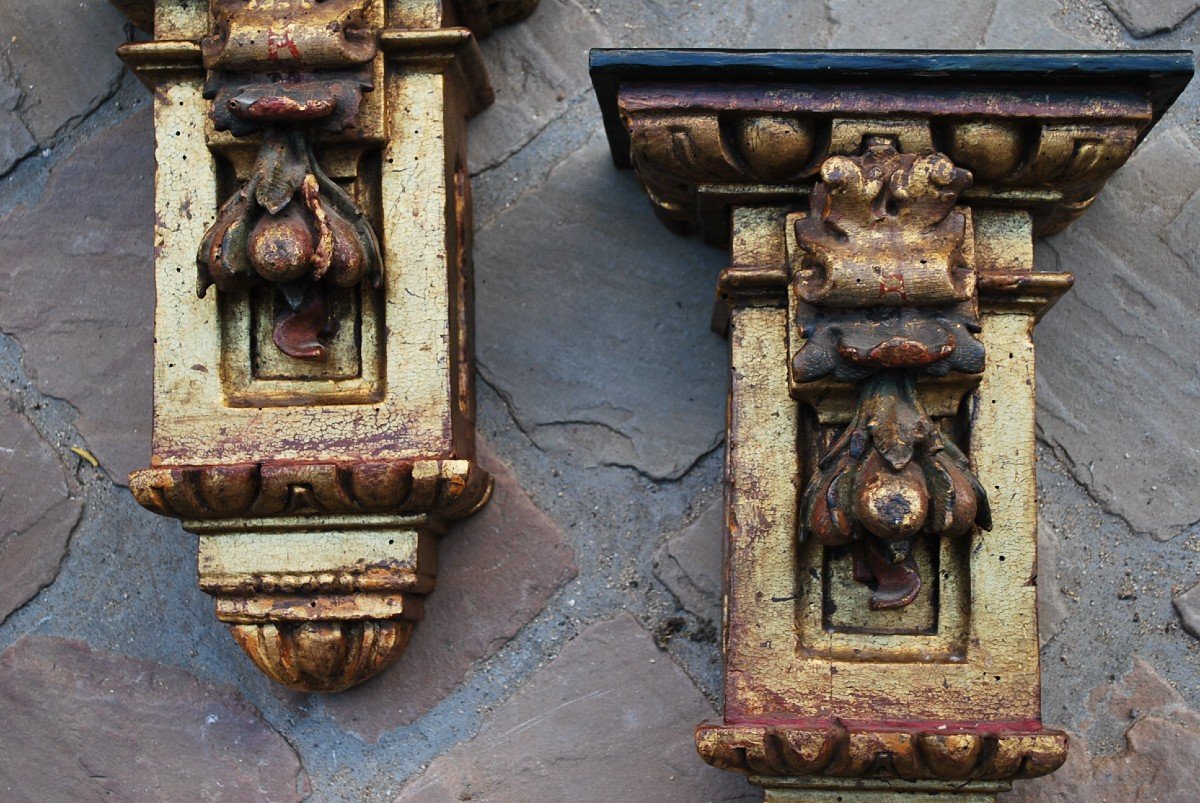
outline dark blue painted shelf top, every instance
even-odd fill
[[[1137,89],[1148,93],[1156,120],[1183,90],[1194,73],[1193,58],[1189,51],[908,51],[628,49],[593,49],[590,54],[591,75],[613,146],[621,143],[616,94],[620,84],[630,82],[740,83],[738,82],[828,84],[871,82],[879,85],[925,87],[1006,85],[1012,87],[1095,89]]]

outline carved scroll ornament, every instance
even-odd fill
[[[860,383],[860,399],[853,419],[818,463],[801,503],[800,539],[815,537],[828,546],[853,546],[855,580],[873,586],[872,610],[899,608],[913,603],[921,587],[921,577],[911,552],[913,539],[922,533],[959,539],[975,524],[991,529],[987,496],[962,452],[926,413],[915,388],[917,374],[978,373],[984,369],[984,346],[974,337],[980,330],[975,294],[977,277],[962,255],[969,211],[954,208],[958,195],[971,184],[971,175],[940,154],[899,154],[891,141],[871,137],[861,157],[834,156],[825,161],[810,197],[810,213],[795,222],[796,240],[806,255],[793,277],[798,302],[797,327],[805,340],[792,362],[795,380],[802,383],[824,378]]]
[[[212,3],[215,33],[200,42],[209,74],[205,95],[213,101],[210,114],[216,131],[229,131],[237,137],[260,133],[262,142],[249,179],[226,201],[200,244],[198,291],[202,297],[213,283],[224,292],[244,292],[266,281],[278,286],[273,342],[284,354],[297,359],[324,360],[328,351],[322,340],[332,336],[340,324],[331,314],[331,288],[356,286],[366,276],[377,289],[382,281],[381,258],[375,230],[352,198],[324,173],[313,153],[313,140],[320,131],[337,134],[356,127],[363,92],[373,89],[371,65],[378,48],[365,17],[370,0],[327,0],[323,2],[256,3],[228,0]]]

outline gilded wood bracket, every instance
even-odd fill
[[[475,38],[533,11],[537,0],[422,2],[391,0],[150,0],[116,3],[155,38],[122,46],[119,54],[154,92],[157,171],[155,413],[151,467],[131,474],[132,493],[148,509],[178,519],[199,538],[199,586],[216,598],[217,615],[261,670],[280,683],[304,691],[340,691],[378,673],[401,654],[435,582],[438,540],[450,520],[471,514],[488,500],[492,480],[474,461],[474,371],[471,329],[471,228],[465,120],[494,100]]]
[[[1034,271],[1032,242],[1079,217],[1191,78],[1189,53],[900,53],[598,50],[592,52],[592,73],[616,164],[634,169],[660,219],[730,249],[731,265],[721,275],[713,326],[730,337],[732,366],[727,451],[723,722],[701,724],[696,734],[700,755],[716,767],[748,773],[772,801],[992,799],[1014,780],[1052,773],[1066,759],[1066,736],[1041,725],[1036,583],[1034,323],[1074,281],[1069,274]]]

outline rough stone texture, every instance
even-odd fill
[[[482,374],[504,397],[522,430],[541,448],[568,453],[586,466],[628,466],[655,478],[676,478],[721,441],[724,427],[725,344],[708,330],[714,281],[725,260],[718,250],[669,235],[654,217],[633,176],[614,171],[605,141],[598,136],[557,168],[537,194],[527,194],[500,219],[477,235],[478,355]]]
[[[309,788],[298,758],[290,746],[232,689],[207,686],[185,672],[159,664],[94,651],[81,642],[54,638],[28,637],[0,655],[0,797],[10,800],[148,800],[277,801],[302,799]]]
[[[1173,604],[1181,620],[1184,629],[1193,636],[1200,640],[1200,583],[1186,592],[1177,596],[1173,600]]]
[[[1200,5],[1196,0],[1104,0],[1105,3],[1135,37],[1145,37],[1175,29],[1198,9]]]
[[[720,624],[722,616],[722,543],[724,536],[724,505],[719,499],[703,510],[692,523],[667,539],[655,554],[655,574],[679,601],[682,607],[695,615],[716,625]]]
[[[104,0],[39,0],[35,3],[10,2],[0,5],[1,58],[8,62],[23,97],[18,108],[22,120],[42,147],[49,145],[66,126],[82,117],[115,92],[121,80],[122,68],[113,51],[115,45],[126,40],[124,17]]]
[[[1200,541],[1195,534],[1166,543],[1135,536],[1120,518],[1105,512],[1048,449],[1039,449],[1040,541],[1055,554],[1054,569],[1048,567],[1044,551],[1038,581],[1040,599],[1052,596],[1056,604],[1039,612],[1043,630],[1042,667],[1043,715],[1047,724],[1080,734],[1097,755],[1118,753],[1124,744],[1124,732],[1130,723],[1113,717],[1098,718],[1089,703],[1098,688],[1104,689],[1129,672],[1131,654],[1151,664],[1194,705],[1200,698],[1200,674],[1196,670],[1200,643],[1181,628],[1171,597],[1193,584],[1200,568]],[[1058,635],[1045,640],[1048,611]]]
[[[719,607],[714,545],[700,530],[720,492],[722,417],[727,345],[707,328],[713,281],[726,256],[660,228],[631,175],[611,168],[585,70],[589,46],[864,47],[1194,47],[1200,19],[1192,15],[1170,33],[1136,41],[1101,0],[971,0],[891,5],[872,0],[706,2],[544,0],[536,16],[483,42],[499,103],[471,124],[480,288],[478,311],[485,377],[511,401],[481,386],[478,426],[538,509],[502,473],[501,493],[483,518],[457,524],[442,545],[442,576],[410,654],[383,676],[347,698],[295,695],[271,683],[245,659],[196,586],[194,541],[173,522],[144,512],[108,477],[62,449],[87,445],[118,480],[148,454],[152,135],[142,119],[102,132],[149,95],[126,74],[116,95],[85,112],[110,86],[111,48],[126,36],[101,0],[0,3],[0,21],[38,15],[36,24],[0,28],[0,124],[12,131],[0,144],[26,156],[0,183],[0,236],[0,331],[0,382],[73,474],[69,481],[86,506],[56,580],[0,624],[0,652],[30,634],[85,639],[93,648],[177,667],[211,688],[236,687],[301,757],[316,801],[391,800],[433,761],[447,785],[489,774],[491,795],[524,801],[523,771],[541,766],[487,746],[508,727],[545,715],[559,738],[546,753],[563,777],[600,779],[576,798],[591,799],[614,782],[643,784],[647,798],[699,800],[746,791],[743,780],[710,770],[693,756],[690,729],[720,697],[719,645],[706,618]],[[1123,776],[1142,778],[1142,801],[1196,798],[1185,783],[1196,726],[1176,710],[1145,701],[1115,705],[1095,692],[1130,674],[1131,654],[1154,667],[1195,710],[1200,701],[1200,641],[1184,629],[1200,567],[1195,487],[1196,328],[1200,187],[1198,82],[1147,141],[1141,154],[1072,231],[1038,250],[1041,268],[1075,271],[1078,287],[1041,325],[1042,449],[1040,595],[1046,723],[1079,734],[1078,751],[1060,777],[1020,785],[1017,793],[1062,801],[1133,798]],[[596,656],[594,628],[626,612],[641,624],[603,624],[627,634],[608,642],[635,646],[583,666],[572,655]],[[677,707],[633,736],[604,704],[617,695],[640,711]],[[141,706],[140,663],[123,662],[109,705]],[[615,742],[654,743],[638,764],[600,763],[581,747],[593,742],[623,761]],[[57,50],[63,31],[102,33],[110,42],[74,41],[74,62]],[[37,757],[53,772],[72,752],[66,739]],[[42,471],[38,449],[4,458],[32,475]],[[180,695],[177,720],[206,709],[206,695]],[[1171,3],[1131,0],[1125,7],[1147,19]],[[504,739],[547,741],[536,723]],[[567,699],[616,687],[618,691],[553,710]],[[450,774],[456,756],[468,756],[469,777]],[[30,89],[19,75],[50,75]],[[82,81],[68,64],[91,64]],[[572,561],[580,574],[559,586]]]
[[[1038,621],[1040,642],[1043,646],[1060,632],[1069,614],[1069,598],[1062,592],[1060,565],[1060,545],[1057,525],[1051,523],[1039,517],[1038,534],[1037,594],[1038,604]]]
[[[21,342],[28,372],[43,392],[66,400],[80,413],[76,425],[114,481],[125,483],[128,471],[148,464],[151,416],[154,288],[152,269],[154,142],[148,113],[141,113],[93,138],[54,170],[37,204],[18,207],[0,222],[0,329]]]
[[[81,503],[76,497],[55,451],[37,432],[28,420],[12,409],[6,400],[0,399],[0,578],[0,622],[55,579],[66,551],[71,532],[80,517]]]
[[[573,99],[582,94],[590,87],[585,54],[589,48],[611,43],[597,17],[575,2],[560,0],[542,0],[536,14],[520,25],[503,31],[482,44],[497,98],[497,103],[482,113],[472,124],[470,163],[474,171],[491,169],[520,150]]]
[[[1182,697],[1145,662],[1135,658],[1133,669],[1114,686],[1098,688],[1093,695],[1091,708],[1095,716],[1108,717],[1127,724],[1124,749],[1117,754],[1093,754],[1085,740],[1073,736],[1068,762],[1057,773],[1036,782],[1018,782],[1012,793],[999,796],[1002,803],[1074,803],[1079,800],[1099,803],[1126,803],[1131,800],[1152,803],[1181,803],[1200,799],[1200,778],[1194,770],[1200,757],[1200,715],[1188,707]]]
[[[831,0],[828,4],[830,16],[836,23],[830,47],[947,48],[993,48],[1016,47],[1025,49],[1067,48],[1080,46],[1080,37],[1063,32],[1063,4],[1057,0],[993,0],[983,3],[971,0],[918,0],[904,4],[902,13],[882,12],[879,5],[869,0]],[[931,20],[943,21],[949,24],[931,24]]]
[[[879,13],[879,9],[862,0],[833,0],[828,4],[831,17],[838,23],[837,31],[831,43],[832,47],[855,47],[866,41],[878,41],[881,25],[885,24],[889,27],[891,40],[889,46],[897,48],[921,47],[929,36],[930,20],[934,18],[954,19],[954,25],[942,27],[938,33],[952,38],[945,46],[968,46],[981,43],[990,22],[990,15],[971,13],[972,3],[941,0],[913,0],[905,3],[903,13]]]
[[[411,803],[453,800],[498,801],[550,801],[604,799],[627,801],[718,801],[755,800],[761,797],[743,778],[707,767],[696,753],[692,735],[693,726],[715,713],[670,658],[656,649],[648,633],[628,614],[591,627],[570,643],[554,661],[527,681],[518,693],[487,718],[476,736],[433,762],[429,769],[404,788],[397,800]]]
[[[1200,283],[1194,255],[1195,216],[1200,204],[1188,204],[1200,183],[1200,151],[1181,130],[1168,126],[1151,134],[1083,218],[1065,232],[1042,243],[1037,253],[1042,270],[1065,269],[1077,273],[1077,284],[1036,330],[1040,425],[1044,435],[1106,509],[1124,518],[1133,529],[1165,541],[1200,519],[1200,441],[1195,436],[1195,411],[1200,392],[1195,356],[1200,350],[1200,325],[1192,311],[1200,308]]]
[[[481,440],[478,447],[481,464],[492,473],[496,484],[492,501],[478,514],[457,525],[440,544],[438,590],[427,600],[425,620],[417,628],[400,664],[372,682],[330,699],[325,708],[339,725],[374,741],[386,731],[416,721],[459,684],[475,663],[494,654],[543,608],[551,596],[578,573],[560,528],[534,505],[509,467]]]
[[[7,63],[4,59],[0,57],[0,176],[8,173],[19,160],[35,150],[37,144],[18,113],[17,109],[21,96]]]
[[[628,47],[665,45],[785,47],[820,46],[830,23],[819,3],[797,3],[781,0],[749,4],[715,3],[678,4],[670,7],[641,0],[604,0],[584,3],[573,0],[542,0],[536,14],[520,25],[502,30],[482,44],[498,100],[472,124],[471,168],[485,172],[516,153],[582,96],[590,94],[590,82],[587,72],[587,52],[589,48],[615,46]],[[664,40],[663,27],[669,27],[673,41]]]

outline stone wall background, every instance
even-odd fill
[[[147,96],[111,53],[132,31],[102,0],[0,1],[0,644],[0,798],[20,799],[421,800],[755,800],[751,786],[701,764],[690,743],[693,724],[716,714],[720,499],[726,346],[706,325],[721,252],[671,235],[656,223],[632,176],[611,168],[585,66],[589,46],[1045,48],[1194,48],[1200,40],[1200,3],[1189,0],[743,0],[544,0],[536,16],[484,43],[499,103],[473,122],[482,455],[501,481],[493,505],[445,539],[441,581],[407,656],[383,677],[340,697],[303,696],[278,689],[255,670],[212,616],[212,602],[196,589],[194,541],[174,523],[138,509],[122,482],[147,460],[150,416],[152,148]],[[1077,286],[1040,325],[1041,596],[1045,719],[1078,737],[1069,765],[1050,779],[1020,785],[1005,801],[1200,801],[1195,764],[1200,755],[1200,589],[1196,570],[1200,544],[1200,322],[1200,125],[1200,82],[1194,83],[1079,224],[1038,246],[1042,268],[1076,272]]]

